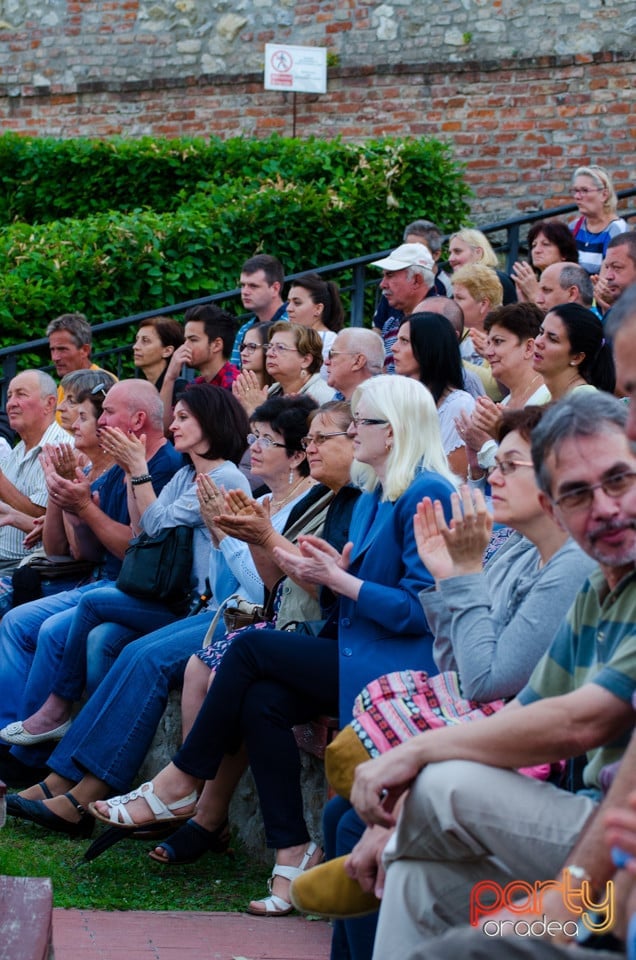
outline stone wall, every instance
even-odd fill
[[[525,0],[445,0],[444,4],[407,0],[217,0],[0,0],[0,74],[4,83],[69,89],[86,79],[122,80],[222,73],[230,75],[263,68],[263,46],[268,41],[327,46],[343,67],[442,61],[458,61],[600,52],[606,50],[633,50],[636,16],[632,0],[589,0],[584,4],[560,0],[529,3]]]
[[[634,38],[636,22],[632,0],[591,0],[586,6],[561,0],[533,5],[512,0],[448,0],[442,5],[410,2],[366,3],[356,0],[244,0],[207,2],[173,0],[0,0],[0,126],[17,132],[61,137],[92,136],[265,136],[273,131],[359,140],[382,135],[433,135],[451,143],[467,169],[467,178],[476,193],[472,214],[481,221],[568,200],[570,173],[578,163],[598,162],[610,168],[618,187],[632,186],[636,179],[634,137],[636,123]],[[327,95],[297,94],[295,107],[290,94],[263,90],[264,43],[275,40],[327,46],[331,54]]]

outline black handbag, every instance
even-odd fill
[[[187,604],[191,591],[190,585],[193,561],[193,527],[181,525],[162,529],[160,533],[154,536],[143,533],[131,541],[125,553],[116,586],[125,593],[144,599],[152,599],[171,605]]]

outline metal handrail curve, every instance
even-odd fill
[[[340,283],[341,292],[350,297],[350,324],[357,327],[364,324],[365,290],[378,284],[379,278],[377,272],[368,277],[366,269],[370,263],[388,255],[390,249],[317,267],[314,272],[336,278],[351,271],[351,281]],[[522,251],[521,232],[523,227],[543,219],[563,216],[577,211],[575,203],[565,205],[524,213],[508,219],[489,223],[478,228],[489,237],[503,233],[506,237],[492,243],[497,254],[504,259],[504,268],[508,274]],[[141,320],[157,316],[178,314],[195,305],[216,302],[233,303],[240,300],[240,288],[230,290],[141,312],[111,321],[91,325],[93,335],[110,335],[117,331],[135,327]],[[8,383],[17,372],[19,357],[25,354],[41,352],[48,347],[47,337],[0,348],[0,364],[2,368],[0,379],[0,405],[4,408]],[[123,346],[94,351],[92,357],[117,373],[121,373],[124,356],[130,352],[130,342]],[[636,187],[617,191],[618,199],[636,197]],[[629,205],[620,211],[623,217],[636,216],[636,206]],[[304,271],[286,275],[286,281],[290,281],[302,275]],[[241,311],[236,317],[240,322],[249,315]],[[51,369],[44,363],[42,368]]]

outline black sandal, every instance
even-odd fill
[[[80,815],[79,821],[75,822],[68,821],[46,807],[43,801],[26,799],[16,795],[12,803],[12,816],[33,822],[51,831],[62,833],[74,838],[87,838],[91,836],[94,827],[94,823],[84,807],[76,799],[70,791],[63,794],[77,811]]]
[[[20,804],[15,802],[18,799],[22,799],[19,794],[8,794],[6,798],[6,808],[7,814],[11,815],[20,816]],[[45,782],[41,781],[37,785],[42,791],[44,799],[52,799],[53,795]]]
[[[152,850],[148,854],[150,858],[164,865],[186,864],[195,862],[208,852],[219,854],[230,852],[230,835],[229,824],[227,818],[216,830],[210,831],[197,824],[193,819],[190,819],[182,826],[167,840],[157,845],[165,852],[166,856],[162,857]]]

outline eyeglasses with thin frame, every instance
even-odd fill
[[[563,512],[574,512],[589,508],[592,504],[595,490],[602,489],[605,495],[613,499],[619,499],[624,495],[629,492],[636,482],[636,471],[626,470],[606,478],[594,484],[580,486],[568,491],[552,501],[554,505],[559,507]]]
[[[352,356],[358,356],[359,352],[344,351],[340,351],[329,349],[327,355],[328,359],[331,360],[335,357],[343,355]]]
[[[312,444],[319,446],[323,445],[327,440],[333,437],[344,436],[348,436],[347,431],[340,431],[342,432],[322,433],[317,433],[314,435],[309,435],[302,438],[300,442],[303,449],[306,450]]]
[[[572,190],[572,195],[575,196],[580,195],[584,196],[590,193],[594,192],[598,192],[604,189],[603,187],[591,187],[593,188],[585,187],[573,187]]]
[[[251,432],[247,437],[247,442],[250,447],[258,443],[262,448],[266,449],[272,447],[286,448],[285,443],[278,442],[268,437],[259,436]]]
[[[258,349],[266,349],[265,345],[261,343],[248,342],[243,340],[239,346],[239,352],[244,352],[248,354],[253,354]]]
[[[511,459],[501,460],[495,457],[495,464],[487,469],[486,472],[488,479],[495,470],[499,470],[504,477],[513,474],[520,467],[534,467],[532,461],[512,460]]]
[[[366,418],[356,416],[352,416],[352,422],[357,430],[360,426],[383,425],[388,425],[389,421],[384,419]]]
[[[290,352],[299,352],[296,347],[292,347],[279,343],[269,343],[263,346],[265,353],[273,353],[271,354]]]

